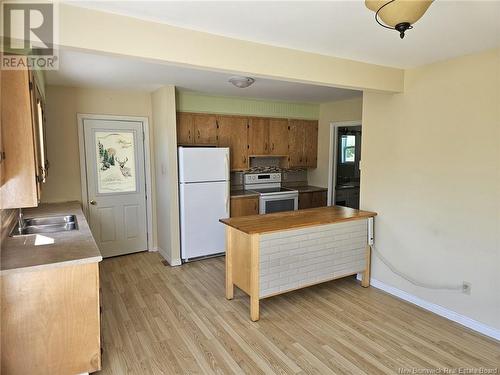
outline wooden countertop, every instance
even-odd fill
[[[303,193],[318,192],[326,191],[329,189],[325,188],[316,186],[309,185],[291,186],[285,186],[286,187],[292,188],[298,190],[299,193]]]
[[[363,211],[340,206],[330,206],[303,210],[291,211],[261,215],[256,215],[222,219],[221,218],[220,222],[248,234],[265,233],[308,227],[369,218],[377,215],[375,212]]]
[[[42,204],[35,208],[23,209],[24,218],[73,214],[77,216],[78,230],[65,232],[47,233],[41,236],[33,235],[14,237],[6,237],[2,243],[1,256],[1,267],[0,274],[4,275],[9,273],[31,271],[53,267],[100,262],[102,258],[83,213],[79,202],[68,202],[64,203]]]
[[[239,190],[231,190],[230,193],[230,197],[233,198],[254,197],[258,197],[260,193],[256,192],[247,190],[243,190],[241,189]]]

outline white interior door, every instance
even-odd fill
[[[136,121],[104,120],[94,119],[83,119],[83,126],[87,183],[89,223],[93,235],[99,247],[103,257],[107,257],[147,250],[147,226],[143,126],[142,122]]]

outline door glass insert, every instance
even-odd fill
[[[341,163],[354,163],[355,161],[355,135],[342,135],[341,138]]]
[[[97,192],[101,194],[104,193],[113,193],[134,192],[137,190],[136,173],[134,132],[115,132],[97,131],[95,134],[95,139],[97,158]]]

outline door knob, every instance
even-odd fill
[[[91,200],[90,203],[92,205],[97,205],[97,202],[95,200]]]

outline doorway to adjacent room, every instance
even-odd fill
[[[329,179],[328,194],[328,205],[336,205],[359,209],[360,187],[360,177],[361,148],[362,126],[360,121],[351,121],[349,122],[336,122],[331,124],[330,131]]]

